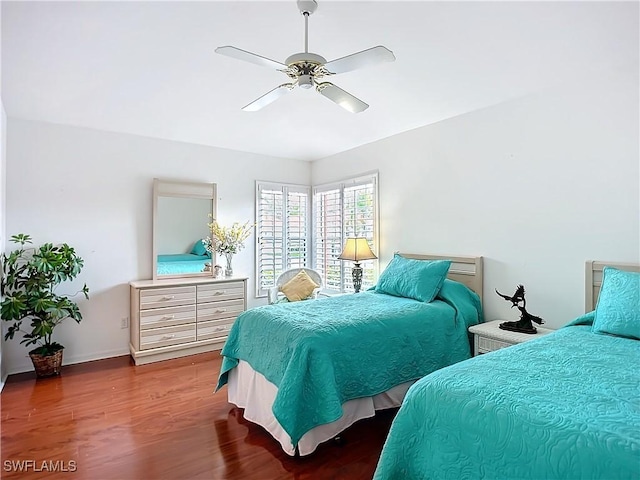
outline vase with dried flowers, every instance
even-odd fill
[[[211,234],[202,240],[208,252],[213,253],[213,251],[225,256],[226,261],[225,276],[229,277],[233,275],[232,260],[233,256],[244,248],[244,243],[251,233],[254,226],[248,221],[243,224],[235,221],[230,228],[220,225],[215,219],[213,222],[208,224]]]

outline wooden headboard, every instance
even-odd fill
[[[640,265],[631,263],[622,263],[595,261],[586,261],[586,267],[585,278],[586,282],[585,301],[585,312],[593,311],[596,307],[599,293],[602,282],[603,270],[606,265],[621,270],[636,272],[640,272]]]
[[[402,257],[421,260],[451,260],[452,263],[447,276],[450,279],[462,283],[479,295],[481,302],[483,298],[483,257],[463,256],[452,256],[434,255],[414,254],[398,252]]]

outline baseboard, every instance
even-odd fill
[[[119,356],[129,355],[129,350],[125,348],[126,349],[116,349],[99,352],[88,355],[64,355],[63,360],[63,365],[69,365],[104,359]],[[27,361],[19,364],[10,366],[8,373],[3,381],[4,382],[9,375],[33,371],[34,369],[33,365],[27,357]]]
[[[1,393],[6,382],[8,375],[9,374],[5,374],[0,377],[0,393]]]

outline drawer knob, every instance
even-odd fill
[[[163,321],[171,320],[175,318],[175,316],[173,315],[166,315],[162,317],[161,316],[160,320]]]
[[[217,290],[219,291],[215,291],[214,294],[214,295],[219,296],[217,295],[222,295],[226,292],[223,290],[224,291]]]
[[[175,334],[170,334],[172,335],[163,335],[161,338],[161,340],[169,340],[175,338]]]
[[[217,327],[213,330],[216,332],[225,330],[225,327]]]
[[[226,311],[226,309],[218,309],[217,308],[216,313],[225,313]]]
[[[175,296],[169,296],[167,295],[162,297],[162,300],[165,301],[171,300],[175,298]]]

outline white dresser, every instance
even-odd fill
[[[246,277],[236,277],[216,279],[205,277],[180,279],[135,281],[130,283],[131,309],[130,351],[136,365],[221,349],[237,316],[246,309]]]

